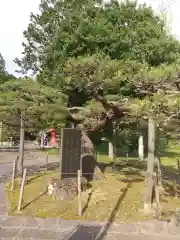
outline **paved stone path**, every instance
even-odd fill
[[[91,222],[71,221],[67,221],[56,218],[47,219],[19,217],[11,217],[4,216],[0,218],[0,239],[20,239],[53,240],[57,239],[62,240],[78,240],[82,239],[89,240],[111,240],[115,239],[130,240],[171,240],[180,239],[180,232],[174,232],[168,228],[168,223],[164,222],[155,221],[150,223],[146,222],[144,223],[128,224],[124,224],[118,225],[113,223],[107,231],[106,228],[107,227],[106,223]]]
[[[5,240],[16,239],[22,240],[26,239],[37,240],[79,240],[83,239],[88,240],[158,240],[171,240],[180,239],[180,221],[174,220],[174,222],[166,223],[168,222],[162,222],[155,220],[150,222],[146,222],[133,224],[113,224],[102,222],[69,221],[66,221],[59,218],[47,218],[45,219],[29,217],[8,216],[7,196],[6,196],[3,183],[8,177],[9,179],[12,169],[12,162],[14,158],[14,153],[6,156],[6,160],[0,163],[0,240]],[[29,166],[38,164],[38,161],[34,161],[33,159],[26,159],[25,165]],[[2,160],[2,156],[0,152],[0,160]],[[52,157],[51,162],[56,161]],[[43,164],[39,161],[39,166]],[[5,156],[5,153],[2,155]]]
[[[7,197],[4,190],[4,185],[2,184],[0,184],[0,217],[4,216],[8,216],[8,208],[7,201],[8,203],[7,198]]]

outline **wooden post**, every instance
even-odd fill
[[[158,185],[162,186],[163,184],[162,174],[161,167],[161,160],[159,156],[158,156],[153,160],[156,161],[157,167],[157,177]]]
[[[3,145],[3,122],[1,120],[0,125],[0,145]]]
[[[144,160],[144,148],[143,135],[144,134],[140,133],[138,141],[138,150],[139,160],[142,161]]]
[[[161,216],[161,212],[160,199],[159,194],[158,181],[158,177],[156,173],[155,178],[155,192],[156,206],[157,218],[159,219]]]
[[[113,141],[109,141],[108,144],[108,154],[110,159],[113,160],[114,158],[114,150]]]
[[[176,180],[173,180],[173,185],[174,193],[174,197],[177,198],[178,197],[177,192],[177,185]]]
[[[24,189],[25,181],[26,177],[27,169],[24,169],[23,176],[21,183],[21,185],[19,199],[17,211],[20,212],[21,208],[22,201]]]
[[[61,134],[60,149],[60,178],[62,181],[63,178],[62,168],[63,169],[62,167],[63,155],[63,143],[64,135],[63,137],[64,133],[63,128],[61,130]]]
[[[82,204],[81,199],[82,201],[81,196],[81,172],[82,171],[78,170],[78,177],[77,181],[78,185],[78,215],[81,216],[82,214]]]
[[[148,213],[151,212],[151,207],[152,201],[151,203],[152,198],[153,184],[153,180],[154,166],[154,162],[155,144],[155,123],[153,119],[151,118],[149,118],[148,127],[148,155],[147,172],[147,184],[145,197],[144,206],[144,211]]]
[[[21,112],[20,117],[20,138],[19,153],[19,170],[21,178],[22,178],[23,174],[24,162],[24,146],[25,130],[25,113],[23,112]]]
[[[177,163],[178,173],[180,176],[180,160],[178,159],[177,158]]]
[[[113,120],[113,150],[114,148],[113,152],[114,150],[113,159],[114,171],[116,169],[116,165],[117,151],[117,145],[116,147],[117,143],[117,138],[116,140],[117,136],[116,123],[116,119],[114,122]]]
[[[13,160],[13,165],[12,178],[11,191],[15,190],[14,189],[14,180],[16,175],[17,165],[19,158],[19,157],[18,155],[14,161]]]
[[[46,172],[48,169],[48,159],[49,153],[47,151],[45,164],[46,166]]]

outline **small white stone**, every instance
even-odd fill
[[[48,189],[48,195],[52,196],[50,195],[52,195],[54,191],[54,187],[53,184],[49,184]]]

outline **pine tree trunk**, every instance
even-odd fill
[[[25,114],[21,112],[20,119],[20,139],[19,154],[19,173],[21,177],[23,176],[24,162],[24,146],[25,130],[24,115]]]
[[[145,198],[144,205],[144,211],[146,212],[150,212],[151,210],[152,199],[153,183],[153,179],[154,165],[154,161],[155,143],[155,124],[154,120],[150,118],[148,124],[148,155],[147,172],[147,182]]]
[[[41,140],[40,147],[43,148],[44,146],[44,137],[42,132],[41,136]]]
[[[138,150],[139,160],[143,161],[144,159],[144,144],[143,137],[142,133],[140,133],[139,137],[138,141],[139,139],[138,146]]]
[[[104,178],[104,175],[100,169],[98,165],[97,167],[96,157],[94,154],[94,147],[92,142],[88,135],[83,131],[82,132],[82,144],[81,148],[83,149],[82,162],[82,175],[89,181],[93,180],[91,179],[95,179],[99,180]]]
[[[99,167],[99,166],[96,165],[95,169],[94,170],[93,179],[97,180],[101,180],[106,178],[105,177],[103,173]]]
[[[161,162],[160,156],[159,155],[155,157],[156,169],[157,167],[156,171],[157,169],[157,173],[158,185],[162,187],[163,185],[162,171]]]

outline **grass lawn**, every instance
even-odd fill
[[[22,215],[30,215],[42,217],[56,217],[58,216],[64,219],[73,219],[96,220],[107,220],[113,216],[113,220],[118,221],[124,221],[139,220],[139,209],[143,204],[143,198],[144,182],[139,177],[139,181],[130,183],[126,182],[127,178],[121,174],[106,174],[106,179],[99,181],[94,181],[92,185],[92,195],[90,196],[88,192],[83,193],[82,197],[83,201],[83,206],[85,209],[82,217],[78,217],[77,200],[76,198],[74,201],[69,202],[61,201],[56,201],[50,196],[44,195],[38,198],[47,182],[52,176],[54,177],[58,176],[58,172],[50,172],[33,180],[29,179],[29,183],[25,187],[24,195],[23,200],[23,206]],[[19,188],[16,184],[16,188],[14,192],[9,191],[11,185],[7,184],[8,194],[10,205],[9,211],[10,215],[14,214],[17,208],[17,205],[19,193]],[[122,182],[122,178],[124,179]],[[133,196],[137,196],[136,198]]]
[[[69,202],[53,200],[53,197],[45,195],[40,196],[44,188],[52,177],[58,177],[58,171],[43,173],[40,174],[35,177],[28,177],[28,181],[25,187],[22,206],[23,208],[20,215],[26,215],[44,217],[60,217],[64,219],[100,220],[108,220],[118,222],[130,222],[149,219],[139,212],[143,207],[145,184],[144,178],[142,175],[144,169],[143,165],[136,164],[136,166],[132,167],[124,165],[119,173],[105,173],[106,179],[93,181],[92,184],[92,194],[87,191],[82,194],[84,213],[83,211],[83,216],[79,217],[78,214],[77,203],[77,199]],[[165,187],[165,195],[161,197],[161,205],[164,211],[164,218],[168,217],[169,214],[179,206],[179,199],[173,197],[172,184],[170,180]],[[14,192],[10,192],[10,183],[7,183],[7,187],[9,202],[9,211],[10,215],[16,214],[19,192],[19,188],[17,184]]]
[[[174,145],[175,144],[170,144],[167,149],[166,148],[163,152],[162,150],[162,155],[161,160],[162,158],[162,164],[166,166],[169,166],[177,168],[177,159],[180,159],[180,146]]]
[[[59,149],[57,148],[45,148],[41,150],[44,152],[49,152],[47,153],[51,155],[55,155],[59,154]]]
[[[59,173],[59,170],[52,172],[43,172],[35,176],[29,176],[27,183],[25,186],[22,206],[23,208],[20,215],[26,215],[44,217],[60,217],[64,219],[100,220],[107,220],[119,222],[128,222],[149,219],[139,212],[143,207],[145,184],[144,170],[146,170],[146,162],[140,164],[136,157],[128,158],[124,157],[116,158],[116,163],[120,164],[118,173],[111,173],[105,172],[106,179],[100,180],[96,180],[92,182],[92,195],[88,190],[82,194],[83,209],[83,215],[80,217],[78,216],[77,199],[69,202],[54,200],[52,196],[42,195],[42,191],[52,177],[58,177]],[[165,189],[165,194],[161,196],[160,202],[163,210],[163,218],[168,217],[179,205],[179,198],[174,198],[174,193],[172,185],[172,178],[166,180],[164,185]],[[161,160],[165,170],[167,170],[176,174],[177,168],[177,159],[180,158],[180,147],[172,145],[167,149],[161,152]],[[14,192],[10,192],[10,183],[7,183],[7,188],[9,203],[9,212],[11,216],[17,214],[16,212],[20,188],[16,183]],[[110,160],[106,153],[100,152],[97,156],[97,161],[100,163],[109,163]],[[49,152],[49,154],[57,154],[59,150],[55,149],[45,150]]]
[[[180,146],[175,145],[174,142],[171,142],[167,147],[167,148],[162,150],[161,155],[162,155],[161,158],[162,164],[166,166],[169,166],[177,168],[177,159],[180,159]],[[109,157],[108,154],[108,149],[107,151],[108,146],[107,143],[99,145],[101,146],[95,147],[97,154],[97,162],[102,163],[108,163],[112,161]],[[122,162],[125,160],[129,161],[130,160],[136,160],[138,159],[137,156],[132,156],[127,158],[125,153],[123,153],[122,156],[118,157],[117,157],[116,161],[117,163]],[[59,150],[58,148],[54,148],[48,149],[49,148],[45,148],[41,151],[46,152],[48,152],[50,156],[51,155],[57,155],[59,154]],[[133,155],[137,155],[137,152],[136,154]]]

